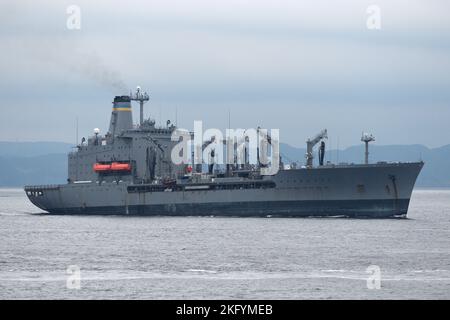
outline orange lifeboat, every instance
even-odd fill
[[[94,163],[93,170],[96,172],[103,172],[110,171],[111,169],[111,165],[109,164],[102,164],[96,163],[95,165]]]
[[[111,165],[111,170],[114,171],[131,171],[131,165],[127,163],[121,163],[113,162]]]
[[[114,162],[110,164],[102,164],[98,163],[94,164],[93,168],[94,172],[102,172],[121,171],[131,171],[131,164],[126,163],[122,163]]]

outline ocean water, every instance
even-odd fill
[[[414,192],[408,219],[388,220],[328,219],[222,218],[197,218],[65,216],[45,216],[28,201],[21,190],[1,189],[0,194],[0,299],[450,299],[450,190],[418,190]],[[379,278],[368,281],[370,265],[380,269]],[[75,275],[67,271],[79,270],[80,281],[74,280]]]

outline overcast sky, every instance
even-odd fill
[[[369,131],[377,137],[377,144],[422,144],[432,147],[450,144],[450,4],[449,0],[325,1],[208,0],[198,1],[78,1],[2,0],[0,4],[0,141],[58,141],[75,142],[75,123],[78,116],[80,137],[90,135],[96,126],[105,132],[108,128],[112,98],[140,85],[150,92],[151,98],[145,113],[160,122],[177,117],[179,126],[192,130],[194,120],[203,120],[205,127],[226,128],[230,110],[232,127],[252,127],[279,128],[281,140],[296,146],[303,146],[306,139],[324,128],[328,129],[333,149],[339,141],[341,147],[359,144],[362,130]],[[67,6],[77,4],[81,10],[81,30],[67,29]],[[381,30],[367,29],[367,8],[374,3],[381,9]],[[135,121],[139,117],[135,107]]]

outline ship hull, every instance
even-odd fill
[[[49,209],[48,213],[55,215],[128,215],[151,216],[206,216],[210,217],[214,216],[243,217],[341,217],[364,218],[401,218],[406,217],[408,210],[410,199],[399,199],[395,203],[391,200],[381,199],[375,199],[373,200],[348,200],[324,201],[260,202],[234,203],[183,204],[169,205],[142,205],[120,206],[86,207],[80,207]]]
[[[121,183],[105,184],[90,183],[86,184],[73,184],[54,186],[33,186],[24,188],[28,196],[35,205],[50,214],[105,215],[179,216],[230,216],[253,217],[333,217],[338,216],[368,218],[406,217],[413,188],[418,175],[423,166],[423,162],[390,164],[342,166],[280,171],[278,175],[263,178],[272,181],[277,187],[271,188],[232,190],[210,190],[154,192],[143,189],[130,191],[130,184]]]

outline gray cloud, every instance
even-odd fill
[[[446,1],[377,1],[382,9],[382,30],[374,32],[365,29],[366,8],[370,3],[353,0],[343,0],[338,3],[291,1],[234,1],[228,2],[194,1],[130,1],[125,5],[101,0],[94,3],[90,1],[75,1],[82,8],[82,28],[78,31],[66,30],[66,8],[72,1],[39,1],[11,2],[14,14],[2,21],[0,32],[0,92],[3,98],[0,102],[0,139],[55,140],[72,141],[73,133],[67,130],[77,115],[81,124],[80,132],[107,125],[112,95],[127,93],[129,88],[138,84],[151,91],[151,101],[147,109],[150,114],[163,122],[165,118],[173,117],[178,107],[180,124],[190,128],[194,119],[202,119],[213,126],[221,126],[228,109],[232,110],[234,122],[243,127],[258,125],[281,128],[283,140],[300,146],[306,137],[325,126],[340,139],[341,146],[354,144],[361,131],[370,129],[376,133],[380,143],[421,143],[433,146],[449,143],[446,125],[450,107],[450,22],[445,17],[448,5]],[[20,132],[12,130],[20,126]]]

